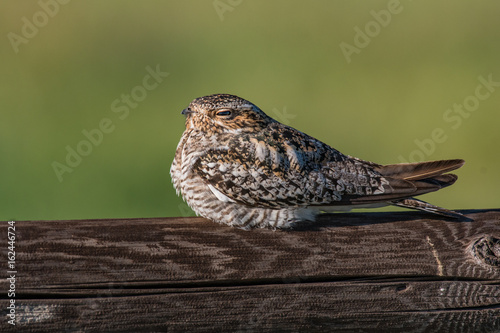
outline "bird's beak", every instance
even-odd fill
[[[194,111],[190,110],[192,109],[187,108],[183,110],[182,110],[181,114],[185,115],[186,116],[192,113],[194,113]]]

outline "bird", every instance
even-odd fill
[[[353,208],[367,208],[391,205],[420,210],[453,218],[464,217],[460,213],[445,209],[414,198],[419,195],[439,190],[456,182],[457,176],[448,172],[462,167],[466,161],[458,159],[382,165],[343,154],[325,143],[296,129],[278,122],[249,101],[231,94],[214,94],[194,99],[181,113],[185,116],[185,129],[176,150],[170,171],[174,187],[196,214],[216,222],[244,229],[259,228],[283,229],[292,228],[296,223],[308,221],[314,222],[320,214],[349,210]]]

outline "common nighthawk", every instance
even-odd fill
[[[243,228],[258,227],[286,228],[295,222],[308,220],[313,222],[318,213],[356,208],[375,207],[391,205],[417,209],[447,216],[456,217],[461,214],[412,198],[418,195],[438,190],[454,183],[458,176],[444,173],[460,168],[465,162],[460,159],[404,164],[382,165],[345,155],[319,140],[274,120],[252,103],[239,97],[226,94],[216,94],[195,99],[181,113],[186,116],[185,130],[178,145],[170,171],[175,189],[197,214],[217,222]]]

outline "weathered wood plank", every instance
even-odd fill
[[[338,214],[323,217],[320,223],[291,231],[275,231],[264,229],[245,231],[219,225],[200,218],[177,218],[59,221],[16,221],[17,314],[19,322],[15,330],[158,331],[352,331],[491,332],[500,331],[500,210],[464,211],[474,222],[443,220],[416,212],[389,213]],[[3,310],[8,298],[4,293],[1,297]],[[0,230],[0,237],[6,238],[6,227]],[[3,277],[0,286],[6,291],[7,283]]]
[[[490,297],[483,304],[498,304],[500,300],[497,287],[485,288],[480,282],[461,284],[441,283],[437,285],[431,282],[382,283],[370,281],[361,283],[301,283],[290,285],[268,285],[241,287],[205,288],[170,290],[158,289],[151,295],[113,297],[114,289],[102,291],[102,297],[80,298],[34,299],[20,300],[21,306],[25,306],[23,318],[35,318],[39,321],[32,324],[31,329],[37,331],[71,331],[83,328],[87,331],[111,332],[153,330],[184,331],[253,331],[264,332],[304,330],[308,331],[347,332],[357,331],[478,332],[496,332],[499,328],[498,307],[469,307],[456,298],[456,289],[477,290],[468,296],[464,295],[461,299],[477,297]],[[491,292],[491,296],[481,295],[478,291]],[[26,328],[30,326],[19,323],[17,327]]]

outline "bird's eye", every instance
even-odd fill
[[[219,116],[229,116],[231,115],[231,111],[229,110],[221,110],[217,112],[216,115]]]

